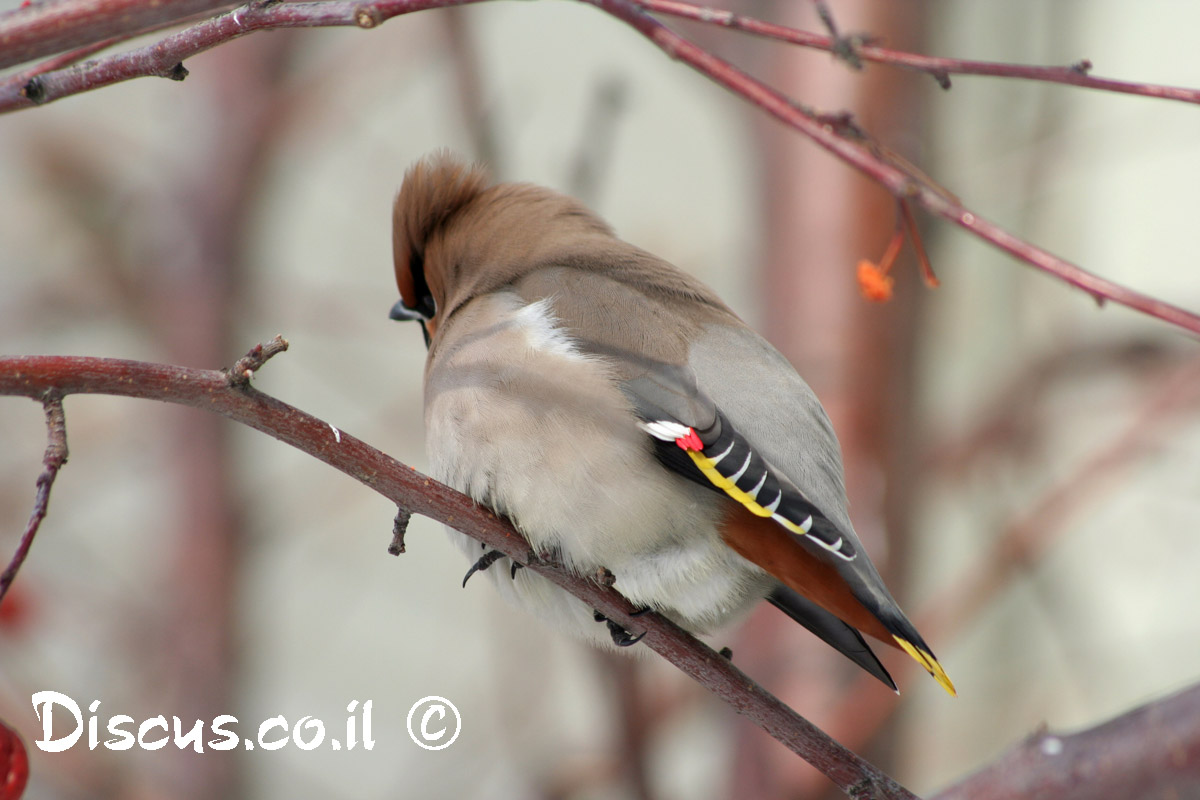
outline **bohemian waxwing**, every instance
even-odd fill
[[[529,183],[489,186],[484,172],[439,153],[411,167],[394,204],[394,267],[401,296],[390,316],[420,322],[428,348],[424,393],[427,448],[433,475],[511,520],[537,552],[555,552],[569,568],[591,576],[606,567],[623,596],[700,634],[736,617],[764,597],[894,690],[895,685],[859,632],[906,650],[953,695],[954,688],[930,649],[888,592],[848,520],[839,444],[819,401],[782,355],[741,321],[710,288],[666,262],[617,238],[606,223],[578,201]],[[592,609],[545,580],[515,567],[496,553],[483,554],[475,540],[450,532],[476,566],[490,574],[503,596],[587,639],[626,646],[636,640],[611,622],[606,632]]]

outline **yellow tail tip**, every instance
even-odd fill
[[[936,658],[930,653],[914,645],[898,636],[892,636],[903,650],[928,671],[950,696],[957,697],[957,692],[952,682]]]

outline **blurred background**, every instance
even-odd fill
[[[993,759],[1039,727],[1083,728],[1200,680],[1200,357],[1193,339],[1160,322],[1091,300],[941,223],[920,217],[941,289],[926,290],[906,247],[890,304],[868,304],[857,294],[854,265],[881,256],[896,225],[891,197],[790,130],[671,60],[621,23],[578,3],[498,3],[398,17],[377,30],[261,32],[188,61],[188,81],[138,80],[0,118],[0,352],[109,356],[219,369],[278,332],[292,345],[254,378],[257,386],[424,470],[420,333],[386,319],[397,294],[391,273],[390,202],[408,165],[439,146],[490,162],[498,179],[536,181],[585,198],[627,239],[704,278],[787,355],[820,395],[842,439],[854,522],[885,578],[958,684],[956,701],[889,647],[876,648],[902,687],[899,699],[768,606],[711,640],[768,690],[919,794],[932,793]],[[828,781],[669,666],[593,653],[499,602],[485,580],[459,588],[467,566],[435,523],[414,518],[403,557],[387,556],[394,507],[358,483],[259,433],[192,410],[132,399],[73,396],[65,401],[71,459],[55,484],[50,514],[0,616],[0,717],[23,733],[33,764],[28,798],[550,798],[554,799],[832,797]],[[1200,309],[1197,249],[1200,119],[1191,105],[1018,81],[957,77],[948,93],[927,76],[874,65],[857,74],[828,57],[724,30],[668,23],[819,111],[849,110],[882,143],[920,166],[977,212],[1088,269],[1194,311]],[[843,31],[867,31],[898,50],[1011,62],[1066,65],[1086,56],[1105,77],[1200,87],[1196,4],[1100,2],[829,2]],[[243,734],[267,718],[318,716],[336,736],[352,701],[372,700],[375,749],[213,753],[36,749],[32,692],[59,690],[100,716],[238,717]],[[45,440],[41,408],[26,399],[0,397],[0,552],[7,561],[28,516]],[[404,729],[409,706],[427,694],[449,698],[463,715],[460,739],[438,753],[417,748]],[[809,3],[732,0],[724,7],[821,32]]]

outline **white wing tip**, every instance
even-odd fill
[[[665,420],[648,422],[639,422],[638,426],[644,431],[655,438],[664,441],[673,441],[687,436],[691,429],[677,422]]]

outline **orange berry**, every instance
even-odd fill
[[[894,279],[886,274],[880,267],[868,260],[860,260],[857,269],[857,279],[861,293],[866,300],[873,302],[885,302],[891,299],[893,290]]]

